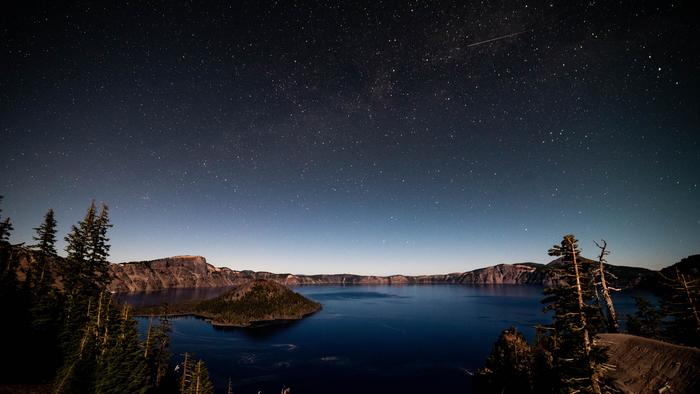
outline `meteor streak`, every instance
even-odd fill
[[[467,45],[466,47],[471,47],[503,39],[512,37],[532,31],[532,29],[528,30],[527,30],[510,34],[478,42]]]

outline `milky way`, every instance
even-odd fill
[[[698,66],[697,22],[683,2],[494,2],[236,2],[230,5],[169,1],[101,6],[72,2],[13,10],[2,15],[0,87],[0,194],[4,195],[3,212],[15,221],[14,242],[28,241],[46,209],[53,206],[63,232],[78,219],[91,199],[109,203],[112,215],[112,261],[122,261],[185,254],[202,254],[216,265],[301,273],[336,272],[416,274],[459,271],[502,262],[548,261],[547,248],[567,233],[574,232],[590,257],[595,252],[594,239],[606,238],[612,250],[611,263],[659,268],[700,250]]]

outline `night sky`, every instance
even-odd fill
[[[697,16],[688,1],[434,2],[331,2],[259,1],[222,3],[169,1],[111,5],[41,2],[2,12],[0,30],[0,194],[4,195],[3,214],[14,220],[13,242],[29,241],[47,208],[55,208],[62,236],[82,215],[92,199],[111,206],[112,262],[139,260],[182,254],[201,254],[216,266],[298,273],[416,274],[461,271],[504,262],[549,262],[546,250],[566,233],[577,234],[585,256],[595,256],[594,240],[606,238],[612,251],[610,263],[658,268],[700,251],[700,54]]]

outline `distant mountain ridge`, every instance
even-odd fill
[[[206,262],[203,256],[176,256],[155,260],[114,264],[110,265],[110,273],[113,278],[109,286],[109,291],[120,292],[151,291],[172,288],[218,287],[234,286],[253,279],[266,279],[285,285],[334,284],[348,285],[354,284],[527,284],[548,286],[558,283],[559,279],[552,268],[561,263],[558,259],[546,265],[534,263],[501,264],[460,273],[411,276],[402,275],[382,276],[367,276],[348,274],[299,275],[284,273],[257,272],[248,270],[235,270],[225,267],[218,268]],[[610,280],[614,287],[627,288],[644,286],[654,281],[657,272],[642,268],[607,265],[608,271],[612,274]]]

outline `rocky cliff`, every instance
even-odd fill
[[[558,263],[553,262],[548,265],[531,263],[513,264],[501,264],[466,272],[438,275],[406,276],[402,275],[384,276],[366,276],[347,274],[311,275],[278,274],[267,272],[258,272],[246,270],[238,271],[227,268],[217,268],[210,264],[201,256],[178,256],[156,260],[115,264],[110,266],[110,272],[113,278],[109,290],[116,292],[150,291],[171,288],[217,287],[234,286],[251,279],[265,279],[286,285],[333,284],[513,284],[550,285],[559,281],[551,268]],[[623,277],[614,284],[618,287],[635,287],[654,275],[654,271],[638,268],[609,266],[609,271]]]
[[[174,288],[219,287],[232,286],[238,284],[238,275],[228,268],[219,268],[207,263],[205,258],[200,256],[176,256],[157,260],[114,264],[109,267],[112,278],[109,289],[115,292],[149,291]]]

